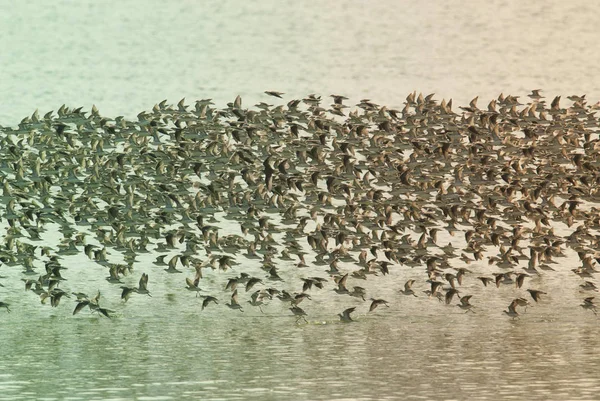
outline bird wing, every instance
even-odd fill
[[[90,302],[88,301],[80,301],[82,302],[78,302],[73,312],[73,316],[74,315],[81,311],[85,306],[89,305]]]
[[[461,305],[462,304],[466,306],[469,305],[469,301],[472,296],[473,295],[467,295],[460,298]]]

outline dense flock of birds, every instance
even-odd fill
[[[24,296],[40,298],[41,304],[62,308],[69,297],[74,315],[83,310],[115,317],[114,304],[127,307],[130,296],[152,295],[152,287],[168,275],[180,273],[181,296],[198,299],[198,310],[221,308],[242,311],[272,305],[306,322],[306,306],[332,295],[345,305],[338,317],[348,323],[356,309],[372,314],[393,302],[378,295],[378,288],[394,288],[394,293],[475,313],[478,304],[471,301],[474,286],[511,288],[515,296],[504,313],[517,320],[531,304],[549,299],[537,278],[559,271],[577,275],[582,308],[596,313],[594,277],[599,254],[600,151],[598,105],[588,105],[585,96],[569,96],[567,107],[562,107],[560,95],[548,103],[537,89],[525,99],[501,95],[480,109],[476,99],[455,111],[451,102],[411,92],[400,111],[378,105],[366,99],[351,107],[343,95],[312,96],[287,102],[275,91],[264,92],[281,105],[262,103],[246,109],[240,97],[220,110],[209,100],[171,106],[165,100],[133,121],[102,116],[94,106],[90,112],[63,106],[55,113],[28,116],[16,127],[0,127],[0,174],[2,219],[6,224],[0,254],[0,306],[11,311],[7,289],[23,286]],[[107,276],[90,295],[80,291],[86,282],[68,279],[81,273]],[[85,254],[90,264],[70,263],[69,256]],[[376,287],[367,291],[365,281],[379,280]],[[154,263],[140,263],[140,256],[149,254]]]

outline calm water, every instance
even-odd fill
[[[175,103],[185,96],[188,101],[212,97],[219,107],[241,95],[246,105],[275,100],[263,94],[263,90],[278,90],[295,99],[314,92],[325,96],[335,92],[351,97],[354,102],[366,97],[377,103],[398,107],[413,89],[464,104],[479,94],[482,105],[501,93],[525,96],[532,89],[543,88],[547,97],[587,93],[592,102],[600,100],[600,84],[596,76],[600,55],[595,51],[600,35],[596,25],[598,7],[594,2],[553,0],[541,2],[500,1],[455,0],[420,2],[400,1],[358,1],[328,2],[326,8],[321,1],[109,1],[81,2],[73,0],[33,1],[20,5],[1,0],[0,47],[3,53],[0,71],[0,125],[14,124],[38,108],[41,113],[58,109],[63,102],[72,107],[96,105],[105,115],[134,116],[166,98]]]
[[[483,6],[478,1],[415,2],[342,2],[252,1],[234,2],[62,1],[15,4],[1,1],[0,43],[3,53],[0,74],[0,125],[13,125],[38,108],[42,114],[63,104],[90,107],[95,103],[103,114],[133,116],[162,100],[213,98],[219,107],[241,94],[246,105],[274,99],[261,94],[265,90],[280,90],[292,98],[313,94],[340,93],[357,100],[366,97],[378,103],[399,106],[410,91],[416,90],[465,103],[477,95],[486,102],[501,92],[524,96],[533,88],[543,88],[547,96],[587,93],[591,103],[600,99],[600,84],[595,76],[600,57],[594,50],[600,36],[596,26],[597,7],[591,2],[537,2],[495,1]],[[474,315],[424,298],[402,297],[393,287],[383,294],[392,306],[368,315],[358,313],[356,324],[341,324],[332,312],[345,308],[334,295],[325,305],[308,305],[309,324],[297,324],[286,308],[275,302],[265,307],[265,315],[252,309],[240,314],[219,304],[200,313],[200,299],[181,296],[182,277],[170,278],[157,267],[152,267],[150,286],[154,297],[133,297],[125,307],[118,302],[120,289],[103,295],[118,315],[113,321],[84,313],[71,317],[72,308],[41,308],[37,297],[18,288],[0,288],[3,299],[11,302],[12,314],[0,309],[0,400],[63,399],[291,399],[596,399],[600,384],[597,373],[598,321],[592,313],[577,307],[581,294],[564,289],[578,287],[571,275],[537,279],[550,293],[545,301],[531,308],[520,320],[512,321],[500,312],[512,298],[512,293],[479,287],[472,300],[487,299]],[[90,295],[105,276],[84,272],[70,279],[89,285]],[[415,274],[409,269],[396,272],[398,284]],[[18,282],[21,273],[2,270],[8,282]],[[94,264],[82,258],[81,263],[93,270]],[[322,267],[309,268],[322,273]]]
[[[62,399],[82,400],[107,399],[356,399],[364,400],[405,399],[595,399],[600,385],[597,374],[598,362],[593,350],[598,348],[597,323],[579,317],[566,322],[516,321],[473,314],[430,317],[413,313],[409,310],[395,310],[376,318],[366,318],[351,325],[339,323],[296,325],[287,317],[201,315],[185,309],[166,319],[162,316],[131,316],[126,319],[29,318],[15,313],[2,321],[2,360],[0,364],[1,400]]]

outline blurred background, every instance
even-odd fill
[[[600,33],[596,26],[598,6],[594,2],[549,0],[542,2],[453,0],[418,2],[389,0],[377,1],[200,1],[184,0],[162,1],[144,0],[83,2],[72,0],[13,2],[1,0],[0,23],[0,125],[14,125],[37,109],[42,114],[62,106],[91,108],[94,103],[103,115],[133,117],[164,99],[174,104],[185,96],[187,102],[210,97],[221,108],[241,94],[246,108],[260,101],[274,102],[263,93],[266,89],[285,92],[285,101],[314,93],[325,96],[335,93],[350,97],[349,105],[367,97],[376,103],[399,108],[409,92],[436,93],[437,100],[453,98],[455,106],[465,104],[478,95],[482,106],[501,93],[525,96],[533,89],[541,89],[546,97],[588,94],[589,104],[600,99],[600,80],[595,78],[600,59],[597,49]]]

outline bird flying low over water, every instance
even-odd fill
[[[382,299],[377,299],[371,298],[371,304],[369,308],[369,312],[371,312],[381,305],[386,305],[384,306],[389,307],[389,303],[386,301]]]
[[[143,273],[139,281],[138,287],[131,287],[121,286],[122,290],[121,299],[127,301],[132,293],[145,294],[151,297],[151,295],[147,288],[148,279],[148,275],[145,273]]]
[[[237,300],[238,294],[237,289],[232,292],[230,303],[226,304],[229,308],[234,310],[238,310],[241,312],[243,312],[242,306],[239,304],[238,299]]]
[[[597,315],[597,307],[595,303],[594,302],[594,297],[588,297],[584,299],[582,304],[580,306],[585,309],[590,310],[596,315]]]
[[[351,313],[353,313],[355,311],[356,307],[351,307],[346,309],[341,313],[337,315],[339,316],[341,321],[345,323],[354,321],[351,317]]]
[[[72,293],[77,297],[76,302],[77,304],[73,312],[73,316],[78,313],[87,306],[92,313],[96,312],[108,318],[111,318],[110,314],[114,312],[110,310],[102,307],[101,308],[100,303],[101,294],[99,290],[96,295],[90,299],[86,294],[82,293]]]
[[[218,301],[215,297],[211,296],[204,296],[203,295],[204,299],[202,303],[202,310],[203,310],[212,302],[216,304],[218,304]]]
[[[188,290],[196,292],[196,297],[198,297],[201,290],[198,286],[199,284],[200,277],[196,276],[193,280],[187,277],[186,276],[185,282],[186,280],[186,287]]]
[[[541,299],[541,295],[545,295],[547,293],[539,290],[529,289],[527,291],[529,292],[532,298],[535,302],[537,302]]]
[[[4,302],[0,302],[0,308],[4,308],[10,313],[11,311],[9,307],[10,305],[8,303]]]
[[[293,307],[289,308],[290,310],[297,318],[296,322],[297,322],[301,319],[308,323],[308,322],[306,319],[307,314],[306,313],[304,310],[297,306],[291,306]]]
[[[465,313],[470,312],[475,313],[475,311],[473,311],[473,306],[470,302],[472,295],[467,295],[460,298],[460,304],[457,305],[462,309],[465,310]]]
[[[417,296],[412,288],[412,285],[417,281],[413,279],[411,279],[406,282],[404,286],[404,290],[399,291],[404,295],[413,295],[414,297],[418,297]]]
[[[509,304],[508,309],[507,311],[504,311],[504,313],[513,319],[518,319],[520,315],[517,311],[516,309],[520,302],[516,299]]]
[[[282,98],[283,93],[275,91],[265,91],[264,93],[270,96],[276,97],[278,98]]]

